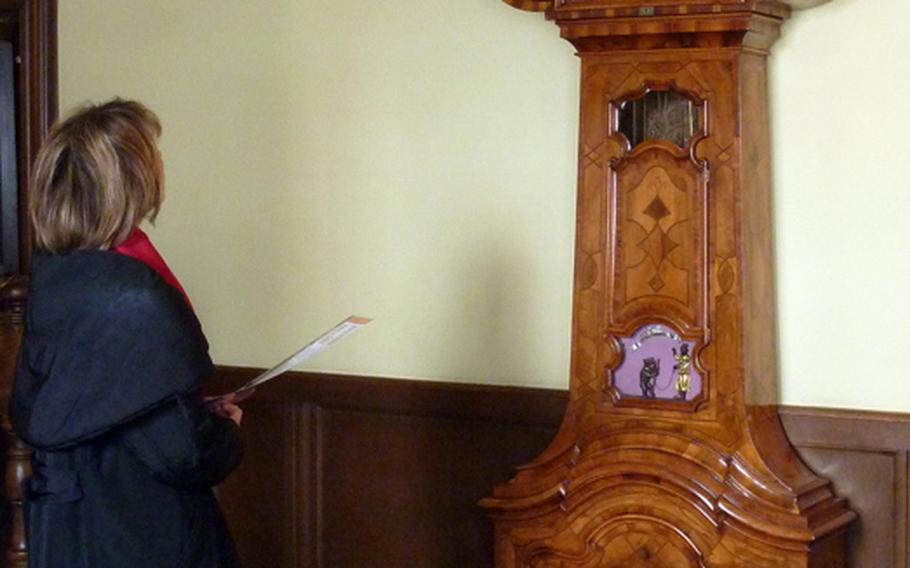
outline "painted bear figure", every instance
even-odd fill
[[[653,357],[648,357],[644,359],[642,368],[640,372],[640,385],[643,398],[656,398],[655,388],[657,383],[657,379],[660,373],[660,360]]]

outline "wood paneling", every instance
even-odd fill
[[[851,535],[850,565],[859,568],[910,568],[910,534],[908,524],[910,476],[908,470],[908,457],[910,453],[910,416],[894,414],[789,407],[781,409],[781,416],[791,440],[807,463],[820,474],[834,481],[838,494],[847,498],[852,507],[860,516],[860,522]]]
[[[516,467],[533,460],[555,435],[568,401],[567,391],[477,386],[303,373],[294,373],[261,389],[247,404],[243,427],[246,444],[244,463],[218,492],[246,567],[484,567],[492,565],[492,525],[476,503],[495,485],[510,479]],[[839,494],[847,497],[862,519],[850,542],[851,568],[908,568],[908,453],[910,449],[910,416],[786,407],[780,412],[789,437],[812,468],[832,480]],[[212,391],[238,385],[255,375],[255,369],[221,368]]]
[[[494,484],[507,481],[517,465],[528,462],[552,439],[567,402],[566,392],[426,383],[296,373],[264,388],[245,404],[244,431],[247,452],[241,466],[218,492],[246,567],[401,567],[489,566],[492,558],[492,524],[476,504]],[[234,386],[253,376],[254,370],[223,369],[213,389]]]

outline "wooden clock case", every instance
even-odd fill
[[[767,55],[791,9],[818,3],[757,0],[505,0],[516,8],[544,12],[576,48],[581,61],[581,102],[570,402],[559,433],[544,453],[481,503],[494,519],[497,567],[782,567],[843,567],[847,529],[856,517],[834,493],[829,482],[815,475],[796,456],[778,420],[767,88]],[[616,386],[616,373],[626,355],[622,341],[649,325],[660,325],[692,346],[692,367],[701,379],[699,392],[680,400],[640,397]],[[669,93],[689,101],[697,116],[690,134],[680,145],[657,137],[634,145],[620,125],[622,108],[653,93]]]

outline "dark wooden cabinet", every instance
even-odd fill
[[[22,480],[29,475],[31,451],[13,432],[5,415],[12,384],[13,372],[22,332],[27,296],[27,280],[23,275],[29,271],[32,236],[27,219],[27,191],[31,166],[50,127],[57,117],[56,0],[0,0],[0,132],[0,409],[4,454],[4,511],[0,541],[4,550],[0,557],[0,567],[26,567],[28,562],[22,507]]]
[[[544,11],[577,50],[581,61],[581,106],[570,403],[561,428],[548,450],[482,502],[494,519],[497,567],[843,567],[846,531],[855,516],[829,485],[801,462],[788,441],[778,419],[767,90],[767,56],[791,7],[776,1],[739,0],[689,1],[558,0],[543,2],[506,1],[520,8]]]
[[[0,0],[0,278],[28,273],[32,246],[32,233],[27,218],[27,188],[31,173],[31,167],[48,130],[56,119],[58,108],[57,75],[57,0]]]

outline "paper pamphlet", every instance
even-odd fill
[[[316,338],[282,361],[229,394],[239,394],[257,387],[266,382],[275,378],[298,365],[309,358],[372,321],[369,317],[350,316],[335,326]]]

